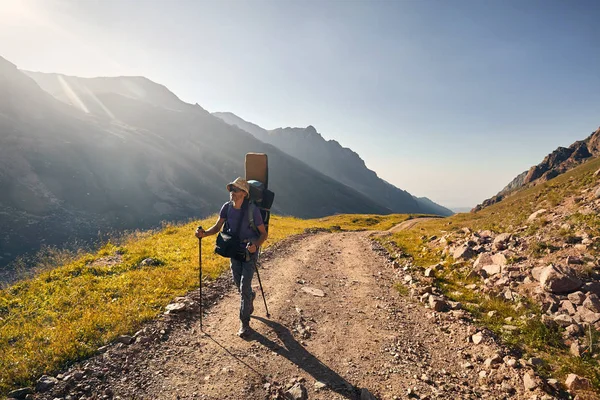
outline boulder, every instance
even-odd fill
[[[579,307],[577,311],[577,315],[580,317],[582,321],[592,324],[598,321],[600,321],[600,313],[597,313],[590,310],[585,307]]]
[[[541,209],[536,211],[529,216],[527,220],[528,222],[532,222],[536,220],[539,216],[545,213],[546,213],[547,210],[545,209]]]
[[[589,389],[591,386],[590,381],[586,378],[581,377],[575,374],[569,374],[565,382],[565,385],[570,391],[585,390]]]
[[[540,273],[540,285],[545,291],[557,294],[564,293],[564,294],[573,292],[580,288],[583,284],[583,282],[574,276],[572,276],[568,273],[562,271],[553,265],[549,265]]]
[[[500,234],[494,239],[492,247],[496,250],[503,250],[507,248],[508,241],[509,241],[511,237],[511,233],[503,233],[501,234]]]
[[[491,264],[483,267],[482,266],[482,270],[486,272],[487,276],[492,276],[500,273],[502,268],[501,267],[500,265]]]
[[[507,259],[505,255],[501,253],[498,253],[491,256],[492,262],[492,264],[503,266],[507,265]]]
[[[583,303],[583,307],[584,307],[596,313],[600,313],[600,298],[595,294],[591,293],[587,295],[587,296]]]
[[[540,280],[541,273],[548,267],[546,266],[540,266],[531,269],[531,274],[534,279],[539,282]]]
[[[484,253],[480,253],[473,265],[474,268],[479,269],[484,266],[487,265],[494,264],[491,253],[485,252]]]
[[[583,292],[579,291],[573,293],[571,293],[567,296],[569,301],[575,305],[580,306],[578,305],[582,305],[586,298],[586,296]]]
[[[565,311],[570,315],[572,316],[576,314],[576,308],[571,301],[567,300],[563,300],[562,302],[561,300],[561,306],[560,308]]]
[[[467,260],[473,258],[476,254],[476,252],[469,246],[465,244],[456,248],[453,253],[453,258],[456,260]]]
[[[566,327],[575,323],[574,319],[570,316],[563,314],[558,314],[553,317],[554,322],[558,324],[558,325],[562,327]]]
[[[50,376],[44,375],[40,377],[36,383],[36,388],[34,389],[38,392],[42,393],[46,392],[50,390],[58,383],[58,379],[55,378]]]
[[[284,397],[285,399],[294,400],[307,400],[308,398],[308,394],[306,388],[300,383],[296,383],[295,385],[286,392],[285,391]]]

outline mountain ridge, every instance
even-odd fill
[[[315,167],[329,176],[353,188],[379,203],[395,212],[431,213],[445,216],[454,214],[451,210],[439,205],[427,198],[416,197],[404,190],[398,188],[379,177],[376,172],[369,169],[358,153],[351,149],[344,147],[336,140],[325,140],[311,124],[305,128],[279,128],[268,131],[255,124],[244,120],[231,112],[221,113],[221,112],[212,113],[226,122],[250,133],[259,139],[275,146],[287,153]]]

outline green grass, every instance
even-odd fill
[[[52,268],[44,257],[44,271],[29,279],[19,282],[0,291],[0,394],[20,386],[31,385],[34,379],[43,374],[54,374],[69,363],[89,357],[101,346],[114,340],[118,335],[136,332],[144,322],[154,319],[174,297],[184,294],[198,287],[198,240],[192,235],[197,225],[210,226],[217,217],[213,217],[180,225],[166,224],[158,231],[133,233],[114,243],[107,243],[96,252],[84,253],[74,257],[63,257],[59,251],[53,258],[60,263]],[[369,215],[340,215],[312,220],[272,216],[267,245],[271,245],[291,235],[298,234],[310,228],[320,228],[338,230],[388,229],[410,217],[396,214],[387,216]],[[213,254],[215,235],[202,240],[203,276],[212,280],[228,269],[228,260]],[[98,261],[121,253],[121,261],[113,264],[102,263]],[[149,256],[159,261],[158,266],[140,266],[140,262]]]

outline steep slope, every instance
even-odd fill
[[[316,130],[312,125],[305,128],[281,128],[268,131],[256,125],[246,121],[231,113],[213,113],[231,125],[236,126],[250,133],[259,139],[276,147],[318,169],[327,175],[357,190],[374,201],[398,213],[429,213],[447,216],[454,214],[450,210],[437,204],[426,198],[418,198],[403,190],[399,189],[378,177],[375,172],[367,168],[364,162],[359,155],[350,149],[342,147],[337,141],[333,140],[326,141]]]
[[[520,174],[496,195],[489,199],[487,199],[473,209],[473,211],[477,211],[500,201],[504,198],[526,187],[530,187],[547,181],[570,170],[575,167],[592,158],[600,156],[600,127],[589,136],[589,137],[582,141],[577,141],[567,148],[563,147],[559,147],[554,151],[545,157],[541,163]]]
[[[338,213],[387,213],[391,212],[350,188],[335,181],[273,147],[259,141],[249,134],[226,124],[197,105],[183,103],[161,86],[144,79],[132,78],[139,86],[133,92],[127,78],[104,79],[102,84],[82,84],[88,80],[54,76],[69,96],[64,97],[73,107],[51,96],[9,62],[0,58],[0,93],[8,94],[0,97],[0,222],[3,228],[3,238],[0,242],[0,267],[23,252],[34,250],[45,244],[62,244],[70,240],[86,240],[97,237],[98,232],[152,227],[164,220],[179,220],[216,213],[227,197],[223,184],[243,173],[244,154],[249,151],[264,152],[270,156],[271,184],[277,195],[274,212],[302,217],[315,217]],[[111,87],[120,88],[118,93],[103,90]]]

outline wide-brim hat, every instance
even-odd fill
[[[234,186],[246,192],[246,198],[249,194],[249,186],[248,182],[244,179],[240,177],[238,177],[232,182],[231,182],[226,186],[228,191],[230,191],[232,186]]]

